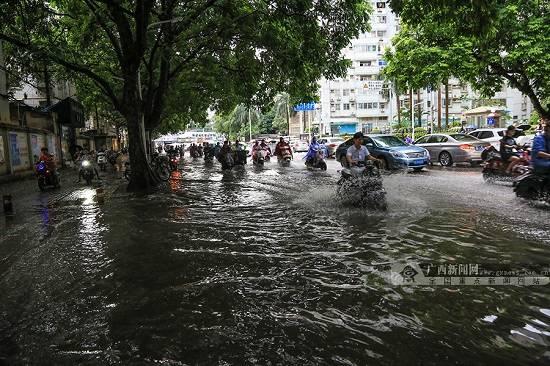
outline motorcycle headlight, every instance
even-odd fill
[[[82,163],[82,167],[88,167],[90,166],[90,162],[86,160],[85,159]]]

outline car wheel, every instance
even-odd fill
[[[443,151],[439,156],[439,163],[443,166],[452,166],[453,163],[452,158],[449,152],[445,151]]]

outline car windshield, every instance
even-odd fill
[[[372,137],[372,138],[376,143],[382,147],[393,147],[408,146],[402,141],[394,136],[375,136],[377,137]]]
[[[458,141],[477,141],[477,139],[475,137],[463,134],[451,134],[450,136],[454,139]]]

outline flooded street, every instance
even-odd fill
[[[550,210],[517,200],[510,186],[485,184],[478,169],[462,168],[444,169],[436,167],[422,173],[392,174],[384,177],[388,203],[387,213],[344,207],[335,196],[339,165],[331,161],[327,172],[306,170],[301,160],[294,161],[289,169],[270,162],[262,170],[248,164],[244,169],[222,172],[218,163],[206,167],[202,160],[187,161],[164,189],[146,198],[128,197],[112,177],[107,182],[112,187],[104,203],[97,203],[94,189],[67,184],[60,192],[39,193],[34,181],[23,182],[14,196],[17,214],[11,221],[0,215],[0,365],[99,365],[120,364],[143,365],[442,365],[542,365],[550,363],[550,286],[393,286],[380,266],[399,262],[517,264],[550,264]]]

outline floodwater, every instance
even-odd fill
[[[107,365],[111,364],[158,365],[532,365],[550,364],[550,286],[401,286],[392,284],[382,266],[405,262],[440,263],[521,264],[550,264],[550,209],[534,207],[515,198],[510,186],[484,184],[478,171],[471,169],[433,169],[428,172],[386,175],[388,212],[379,212],[342,206],[334,195],[338,167],[333,162],[327,172],[307,171],[297,159],[289,169],[270,162],[262,170],[249,165],[242,169],[223,173],[218,164],[207,166],[200,160],[188,161],[164,189],[144,199],[114,192],[102,204],[95,201],[95,190],[81,186],[66,187],[61,192],[37,193],[34,185],[21,200],[16,218],[0,223],[0,365]]]

